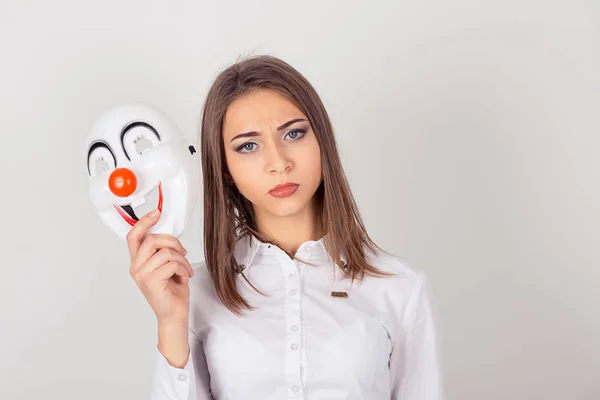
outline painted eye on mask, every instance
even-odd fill
[[[156,130],[149,124],[142,122],[136,122],[126,127],[122,134],[122,143],[125,154],[129,160],[133,160],[139,157],[148,150],[154,147],[160,143],[160,136]]]
[[[88,154],[88,169],[89,175],[95,177],[113,171],[116,167],[116,160],[114,155],[110,149],[105,143],[97,142],[93,145],[92,145]]]

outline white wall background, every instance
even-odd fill
[[[2,213],[0,299],[0,399],[148,399],[156,339],[154,315],[129,275],[126,247],[101,222],[88,203],[83,142],[93,119],[104,109],[131,100],[150,102],[166,110],[195,142],[203,97],[217,72],[241,55],[269,53],[287,60],[310,79],[323,97],[334,123],[348,175],[370,232],[379,244],[429,273],[439,305],[443,335],[444,372],[450,400],[600,399],[600,262],[598,239],[600,220],[600,5],[598,1],[505,0],[347,1],[101,1],[0,1],[0,209]],[[201,215],[197,215],[195,225],[182,239],[193,261],[201,258]]]

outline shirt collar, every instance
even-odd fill
[[[235,247],[234,254],[236,260],[241,271],[251,266],[254,260],[256,255],[261,248],[269,248],[274,245],[260,241],[253,234],[246,234],[238,240]],[[301,245],[297,252],[301,252],[309,247],[311,254],[327,254],[326,245],[327,235],[326,235],[317,241],[310,240],[301,244]],[[344,265],[347,261],[343,253],[341,256],[341,260]]]

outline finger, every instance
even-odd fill
[[[159,250],[166,247],[171,248],[185,256],[188,252],[182,245],[180,241],[172,235],[164,234],[147,234],[143,240],[137,252],[133,262],[136,265],[140,265],[144,263]]]
[[[132,262],[136,255],[146,233],[148,229],[152,226],[159,220],[160,216],[160,212],[157,208],[142,217],[137,221],[135,225],[131,228],[126,237],[130,256]]]
[[[153,273],[153,279],[163,280],[167,280],[176,275],[182,278],[189,278],[188,272],[186,267],[180,263],[176,261],[171,261],[156,269]]]
[[[143,263],[139,269],[136,273],[136,276],[141,277],[151,273],[165,264],[171,261],[175,261],[181,264],[190,272],[187,273],[191,276],[193,275],[193,271],[189,262],[182,254],[168,247],[165,247],[160,250],[144,263]]]

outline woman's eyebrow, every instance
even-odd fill
[[[255,131],[251,131],[251,132],[242,133],[235,136],[230,140],[230,143],[239,138],[254,137],[259,136],[259,133]],[[302,118],[298,118],[291,120],[278,127],[277,130],[282,130],[293,124],[298,122],[307,121],[306,119]]]
[[[282,130],[293,124],[297,122],[306,121],[306,119],[301,118],[298,118],[291,120],[278,127],[277,130]]]
[[[237,139],[241,138],[250,137],[254,137],[259,136],[259,133],[255,131],[251,131],[251,132],[242,133],[235,136],[230,140],[230,143]]]

